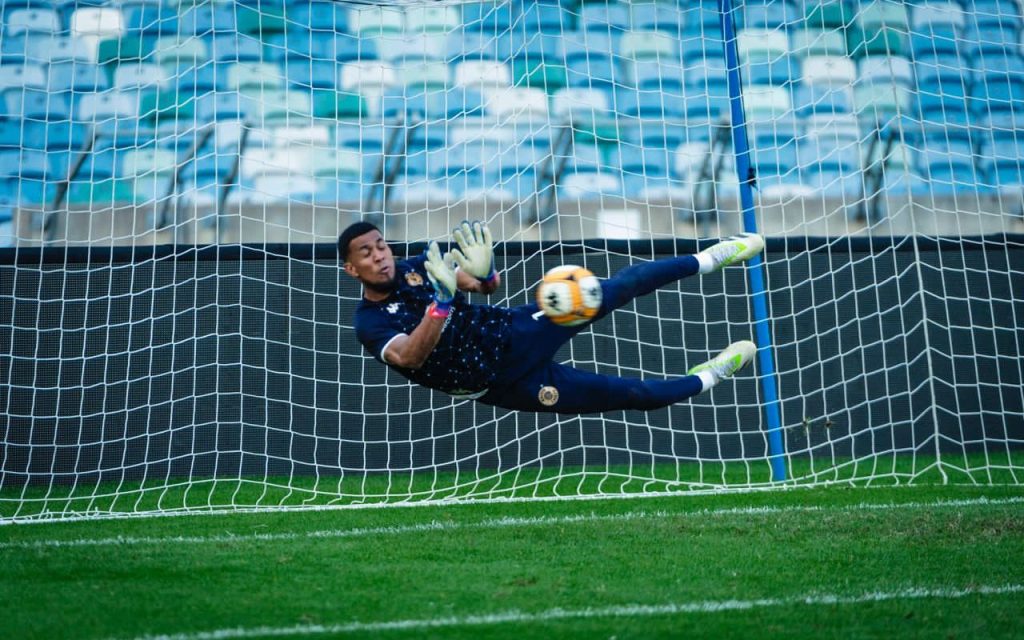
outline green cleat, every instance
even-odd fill
[[[754,342],[748,341],[738,341],[729,346],[714,358],[689,370],[687,375],[695,375],[704,371],[710,372],[715,379],[715,384],[731,377],[738,371],[751,362],[755,355],[757,348]]]
[[[745,261],[762,252],[764,248],[764,240],[761,235],[750,233],[745,233],[730,238],[714,245],[699,253],[709,256],[713,264],[712,273],[732,264]]]

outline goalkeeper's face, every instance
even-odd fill
[[[396,277],[396,269],[393,253],[378,230],[373,230],[355,238],[350,242],[348,255],[344,268],[351,275],[359,280],[367,289],[380,294],[386,294],[394,289]]]

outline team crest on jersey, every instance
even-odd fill
[[[394,314],[398,312],[400,305],[397,301],[389,304],[386,308],[390,314]]]
[[[409,271],[405,276],[406,281],[409,286],[421,286],[424,282],[423,278],[419,273],[414,271]]]
[[[542,386],[538,393],[538,401],[545,406],[553,406],[558,402],[559,396],[559,392],[557,388],[553,386]]]

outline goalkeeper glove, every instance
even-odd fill
[[[438,245],[435,241],[430,243],[426,255],[425,269],[435,292],[434,297],[434,303],[430,310],[431,315],[437,317],[446,317],[449,312],[457,290],[457,281],[455,271],[454,259],[451,253],[447,253],[442,257]]]
[[[492,241],[492,236],[486,224],[479,221],[470,222],[464,221],[453,232],[453,238],[458,245],[460,249],[453,249],[451,253],[460,268],[484,283],[494,280],[497,274],[494,268]]]

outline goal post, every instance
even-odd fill
[[[279,0],[5,7],[0,43],[0,244],[0,339],[0,523],[137,515],[676,494],[805,486],[942,483],[1018,486],[1024,476],[1024,155],[1019,123],[1024,119],[1024,12],[1017,0],[704,0],[689,2],[500,1],[375,3]],[[758,362],[714,390],[663,410],[572,416],[508,412],[413,385],[368,355],[355,338],[351,319],[362,292],[337,262],[336,235],[356,219],[378,222],[399,258],[420,255],[430,240],[444,241],[463,218],[488,221],[504,286],[484,303],[527,304],[546,269],[576,263],[605,278],[637,262],[690,254],[746,229],[768,237],[763,259],[669,285],[618,310],[573,338],[555,359],[589,371],[651,380],[679,376],[736,340],[757,340]]]

